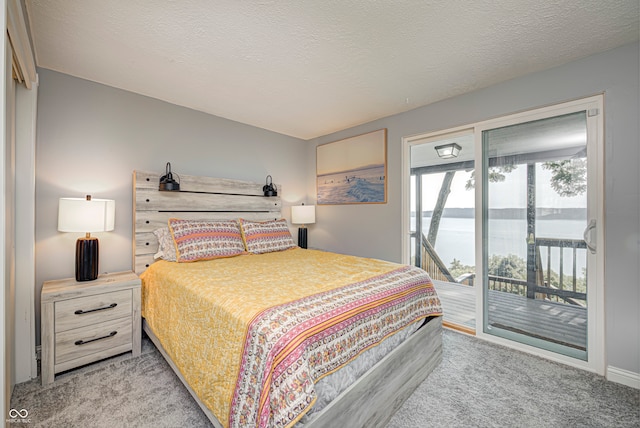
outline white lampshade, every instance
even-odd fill
[[[114,230],[115,216],[115,201],[104,199],[93,199],[89,196],[86,198],[59,198],[58,225],[58,231],[65,232],[81,232],[86,233],[110,231]]]
[[[302,205],[300,206],[291,206],[291,220],[293,224],[311,224],[315,223],[315,205]]]

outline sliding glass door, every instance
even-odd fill
[[[599,252],[604,236],[601,225],[603,218],[603,96],[597,96],[512,115],[441,132],[404,138],[405,177],[404,260],[425,269],[432,277],[443,302],[445,323],[464,310],[466,319],[460,322],[480,336],[532,352],[587,367],[599,373],[604,372],[603,254]],[[466,305],[470,298],[476,304]]]
[[[589,212],[590,184],[587,110],[574,112],[482,130],[483,202],[483,272],[484,332],[583,360],[588,357],[589,265],[589,254],[596,249],[590,245],[590,220],[594,216]]]

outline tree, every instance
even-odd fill
[[[435,249],[437,236],[439,229],[440,222],[446,203],[448,196],[450,192],[451,184],[457,171],[447,171],[443,179],[436,204],[433,211],[428,234],[427,239]],[[505,174],[509,173],[516,169],[517,165],[508,164],[489,168],[489,182],[502,182],[506,178]],[[465,186],[466,191],[474,188],[475,184],[475,171],[472,170],[471,177],[467,182]]]
[[[501,166],[489,167],[489,182],[495,183],[502,182],[506,179],[506,175],[516,169],[518,165],[512,164],[506,164]],[[475,188],[475,169],[471,175],[465,186],[465,190],[471,190]]]
[[[488,269],[489,275],[499,276],[501,277],[519,279],[526,279],[527,275],[527,266],[525,260],[515,255],[510,254],[506,257],[494,254],[489,258]]]
[[[436,204],[432,215],[427,239],[431,245],[435,248],[440,221],[450,190],[452,181],[455,175],[456,171],[447,171],[444,177]]]
[[[584,194],[587,188],[586,175],[587,171],[585,158],[572,159],[555,162],[546,162],[542,164],[543,169],[552,171],[551,186],[560,196],[569,197]]]
[[[454,258],[449,268],[449,271],[454,278],[460,277],[462,275],[466,274],[475,273],[475,266],[463,265],[460,260]]]
[[[440,220],[449,196],[451,192],[451,183],[457,171],[447,171],[444,176],[438,195],[438,199],[431,215],[431,222],[429,225],[429,232],[427,235],[427,240],[435,249],[438,232],[440,228]],[[497,183],[505,180],[507,174],[516,169],[518,165],[510,164],[512,165],[502,165],[489,168],[489,181],[493,183]],[[465,186],[466,191],[475,188],[475,171],[471,171],[471,177],[467,182]]]

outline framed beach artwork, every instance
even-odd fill
[[[321,205],[340,204],[387,203],[386,147],[387,129],[380,130],[317,146],[317,204]]]

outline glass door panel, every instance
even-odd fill
[[[482,131],[483,171],[483,270],[484,332],[586,360],[587,352],[587,247],[583,237],[587,224],[587,120],[585,111],[568,114]]]

